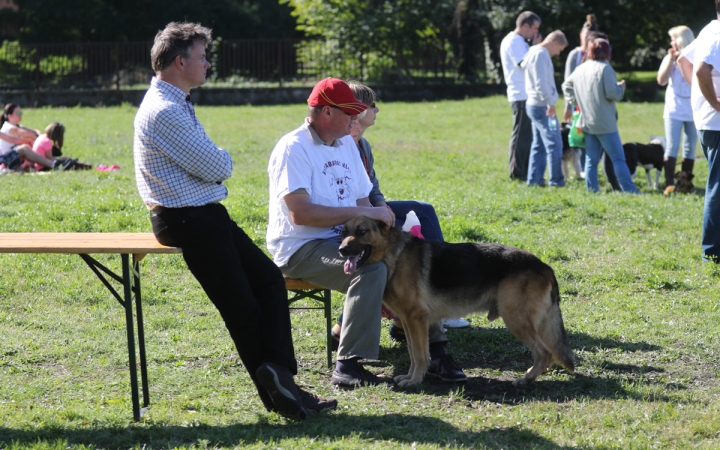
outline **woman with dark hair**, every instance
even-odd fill
[[[0,164],[4,164],[7,170],[18,170],[25,160],[38,164],[43,167],[48,168],[59,168],[63,167],[59,163],[33,152],[28,143],[32,143],[39,135],[39,131],[23,127],[20,123],[22,116],[22,112],[18,104],[9,104],[5,106],[0,122]],[[15,144],[18,142],[24,142],[20,144]]]
[[[586,189],[595,192],[599,191],[598,180],[598,168],[603,148],[612,161],[617,179],[623,192],[639,193],[632,179],[626,163],[617,125],[617,109],[615,103],[623,98],[625,89],[625,81],[617,81],[616,73],[609,63],[611,56],[611,48],[607,39],[595,39],[589,42],[586,62],[580,65],[562,85],[565,101],[580,106],[581,116],[577,123],[585,135],[586,153],[585,165]]]

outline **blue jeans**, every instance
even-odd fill
[[[526,105],[526,111],[531,120],[532,128],[532,143],[530,151],[527,185],[544,185],[543,179],[546,166],[549,166],[549,184],[553,186],[565,186],[565,182],[562,170],[562,139],[559,124],[556,130],[550,130],[549,125],[549,119],[546,114],[547,106],[536,106]]]
[[[704,261],[713,261],[717,263],[720,259],[720,162],[716,161],[717,154],[720,148],[720,131],[712,130],[698,130],[698,136],[702,150],[708,162],[708,177],[706,186],[704,210],[702,226],[702,243],[703,257]]]
[[[598,165],[601,159],[603,148],[609,158],[610,157],[614,167],[615,175],[623,192],[639,193],[639,192],[633,181],[626,162],[620,137],[618,132],[603,134],[595,134],[585,133],[586,151],[585,169],[586,183],[586,190],[595,192],[599,191],[598,178]]]
[[[681,140],[681,133],[684,134],[683,152],[683,158],[694,160],[698,134],[693,121],[689,121],[685,122],[680,120],[665,118],[666,147],[664,154],[665,158],[672,157],[677,158]],[[684,133],[683,132],[684,125]]]
[[[392,210],[396,217],[396,224],[401,227],[404,223],[408,212],[414,211],[419,219],[421,226],[421,232],[426,240],[435,240],[444,241],[438,218],[433,206],[429,203],[417,201],[391,201],[386,203]]]

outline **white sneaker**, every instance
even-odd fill
[[[451,328],[462,328],[467,327],[471,324],[466,319],[460,318],[451,318],[447,319],[443,319],[443,323],[444,327]]]

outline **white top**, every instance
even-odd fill
[[[717,20],[713,20],[701,31],[696,40],[683,50],[682,54],[695,66],[702,61],[714,67],[711,74],[714,89],[717,95],[720,95],[720,60],[720,24]],[[691,89],[691,103],[695,125],[698,130],[713,130],[720,131],[720,114],[710,106],[704,97],[698,85],[697,76],[693,69],[693,81]]]
[[[349,135],[335,141],[335,145],[326,145],[313,137],[307,119],[304,124],[281,138],[273,150],[268,164],[269,186],[269,218],[266,239],[267,247],[277,265],[282,267],[297,250],[311,240],[338,238],[341,234],[342,224],[327,228],[323,228],[294,224],[290,217],[290,212],[283,198],[288,194],[303,189],[308,193],[313,204],[335,207],[357,207],[357,200],[368,197],[373,186],[368,177],[354,141]]]
[[[692,108],[690,102],[691,90],[691,86],[685,81],[677,64],[673,62],[663,61],[663,64],[672,64],[670,75],[665,95],[665,102],[663,118],[668,118],[685,122],[693,120]],[[664,59],[671,59],[670,55],[666,55]]]
[[[530,48],[520,66],[525,70],[525,88],[528,99],[527,104],[533,106],[544,106],[555,105],[559,97],[556,86],[554,76],[554,70],[551,57],[547,49],[539,45]]]
[[[507,95],[510,102],[527,100],[527,96],[525,88],[525,81],[524,70],[519,65],[524,58],[530,47],[523,37],[512,31],[502,40],[500,48],[500,53],[504,77],[505,82],[507,86]]]
[[[0,139],[0,155],[4,155],[10,151],[15,144]],[[7,121],[0,127],[0,132],[8,134],[10,130],[18,127]]]

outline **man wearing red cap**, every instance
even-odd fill
[[[394,226],[394,216],[388,208],[374,208],[368,198],[372,186],[350,133],[353,121],[369,107],[356,99],[349,86],[341,79],[327,78],[316,84],[308,100],[308,116],[302,125],[279,140],[272,153],[268,166],[270,195],[267,246],[280,270],[288,277],[299,278],[320,286],[346,293],[343,312],[344,319],[332,384],[342,388],[392,383],[391,379],[380,378],[363,368],[359,359],[378,359],[380,336],[380,312],[387,275],[386,267],[381,263],[363,266],[350,275],[344,272],[344,261],[338,251],[343,224],[356,216],[366,216]]]

